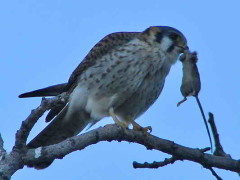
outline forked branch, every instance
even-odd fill
[[[62,101],[66,100],[67,96],[62,96],[49,99],[44,99],[39,107],[32,111],[31,113],[23,123],[18,131],[17,130],[15,144],[13,150],[7,154],[3,147],[3,141],[0,136],[0,179],[10,179],[13,174],[18,170],[22,168],[26,165],[43,162],[48,159],[60,159],[69,154],[75,151],[84,149],[88,146],[104,141],[125,141],[140,144],[144,146],[149,150],[154,149],[171,155],[173,157],[161,162],[153,164],[159,166],[161,166],[173,163],[178,160],[186,160],[195,162],[211,170],[213,167],[228,170],[235,172],[240,172],[240,165],[239,161],[226,156],[222,157],[205,153],[208,149],[195,149],[183,146],[171,141],[159,138],[153,135],[149,134],[147,136],[138,131],[130,130],[122,131],[124,130],[116,125],[108,125],[68,139],[60,143],[35,149],[26,149],[26,141],[31,130],[37,121],[44,113],[46,111]]]

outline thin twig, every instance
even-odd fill
[[[213,154],[217,156],[230,157],[231,159],[231,156],[225,153],[222,146],[220,142],[219,134],[218,133],[214,119],[214,115],[210,112],[209,113],[209,121],[208,119],[209,124],[210,124],[214,139],[215,145],[215,150]]]
[[[221,180],[223,179],[219,176],[218,175],[213,169],[214,168],[209,167],[211,168],[206,168],[209,169],[214,177],[216,177],[217,180]]]
[[[182,160],[182,159],[175,157],[177,156],[173,156],[170,158],[165,158],[164,161],[158,162],[154,161],[153,163],[144,162],[146,163],[139,163],[135,161],[133,162],[133,166],[135,169],[138,168],[157,168],[165,166],[169,164],[173,164],[174,162],[178,160]]]
[[[7,151],[4,149],[4,142],[2,138],[1,133],[0,134],[0,157]],[[0,158],[0,159],[1,159],[2,158]]]
[[[172,164],[179,160],[182,160],[180,161],[184,160],[183,158],[175,156],[170,157],[172,158],[165,158],[165,160],[160,162],[153,161],[155,162],[152,163],[144,162],[146,163],[139,163],[135,161],[133,163],[133,167],[136,168],[157,168],[165,166],[169,164]],[[203,153],[210,150],[210,148],[208,147],[206,148],[205,148],[199,150]]]
[[[4,142],[2,138],[1,133],[0,134],[0,150],[3,150],[3,146]]]

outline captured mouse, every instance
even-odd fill
[[[198,97],[198,94],[201,88],[201,84],[200,77],[197,66],[197,60],[198,60],[196,51],[191,53],[191,52],[187,50],[180,58],[181,63],[182,61],[183,67],[183,73],[182,84],[180,89],[184,99],[177,104],[177,106],[178,106],[184,102],[186,101],[188,96],[193,96],[195,97],[200,110],[206,127],[210,142],[211,148],[212,150],[212,142],[209,129],[207,123],[206,116],[205,118],[204,112],[202,106]]]

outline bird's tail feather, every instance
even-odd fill
[[[63,84],[59,84],[51,86],[44,88],[29,92],[21,94],[20,96],[19,94],[19,98],[36,97],[52,96],[56,96],[62,93],[64,90],[67,84],[68,83],[61,83]]]
[[[91,120],[89,114],[83,110],[79,109],[78,110],[74,112],[68,113],[69,108],[69,104],[67,104],[57,116],[53,119],[51,123],[32,140],[28,143],[27,147],[30,148],[38,148],[38,147],[50,145],[58,143],[81,132],[88,124]],[[51,160],[37,164],[29,165],[29,167],[33,167],[37,169],[43,169],[49,166],[53,161],[53,160],[49,159]]]

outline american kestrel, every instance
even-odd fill
[[[160,94],[163,88],[166,76],[167,76],[172,65],[177,61],[178,57],[187,47],[187,41],[183,34],[175,28],[164,26],[154,26],[148,28],[142,32],[119,32],[110,34],[105,37],[93,47],[84,59],[73,72],[68,82],[69,83],[57,85],[23,94],[18,97],[52,96],[65,92],[70,96],[66,104],[55,107],[49,113],[46,120],[49,121],[53,119],[48,126],[33,139],[28,145],[29,149],[58,143],[77,134],[84,129],[87,125],[91,126],[103,118],[110,116],[119,125],[126,128],[131,123],[135,129],[146,130],[149,128],[143,128],[134,121],[153,104]],[[44,168],[42,165],[36,168]]]

